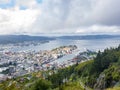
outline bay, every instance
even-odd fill
[[[55,48],[57,48],[61,46],[74,45],[76,45],[81,52],[86,50],[87,49],[96,51],[100,50],[104,50],[105,48],[116,47],[120,44],[120,38],[110,38],[105,39],[98,39],[84,40],[77,40],[63,39],[58,39],[50,41],[47,43],[42,44],[35,46],[32,45],[20,47],[14,47],[9,50],[12,51],[27,51],[31,50],[29,51],[33,51],[36,50],[34,51],[45,50],[51,50]]]

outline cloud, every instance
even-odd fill
[[[120,29],[120,19],[119,21],[120,15],[120,7],[119,5],[120,1],[118,0],[51,0],[40,0],[39,2],[36,0],[15,0],[15,5],[4,9],[3,9],[1,5],[0,14],[0,33],[6,34],[17,33],[30,33],[28,34],[35,33],[81,33],[106,33],[118,33],[120,32],[119,27]],[[3,3],[7,3],[11,1],[9,0],[0,0],[0,4]]]
[[[30,32],[29,29],[29,28],[34,22],[37,18],[35,17],[39,14],[41,13],[36,10],[29,9],[23,10],[19,10],[19,8],[17,7],[15,8],[13,9],[15,10],[7,9],[8,10],[4,9],[0,9],[0,33],[3,34],[8,34],[17,33],[26,32]]]
[[[119,19],[120,17],[120,8],[119,10],[120,7],[119,2],[120,4],[120,0],[98,0],[98,1],[95,6],[92,12],[91,16],[93,20],[94,23],[105,25],[118,25],[119,27],[120,23]]]
[[[9,0],[0,0],[1,5],[2,4],[9,3],[11,1]]]
[[[64,24],[68,16],[70,8],[69,10],[70,2],[70,0],[52,0],[52,3],[51,0],[46,0],[39,6],[39,10],[40,9],[42,13],[41,14],[36,21],[36,22],[33,26],[36,28],[34,29],[38,29],[38,28],[42,31],[49,31],[50,29],[50,32],[54,32],[55,30],[57,31],[59,29],[64,29],[65,25],[66,24]]]
[[[92,26],[80,28],[76,29],[76,32],[74,33],[87,34],[120,34],[117,32],[120,32],[120,26],[110,26],[96,25],[92,25]]]

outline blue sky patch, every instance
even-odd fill
[[[9,8],[15,6],[15,0],[10,0],[10,2],[4,4],[0,4],[0,8],[4,8],[3,9]]]
[[[42,0],[36,0],[37,2],[38,3],[42,3]]]
[[[28,8],[25,6],[20,6],[20,10],[26,10]]]

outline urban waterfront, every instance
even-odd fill
[[[11,44],[1,45],[0,60],[0,76],[1,80],[6,80],[7,78],[11,78],[21,76],[27,74],[27,73],[36,72],[40,70],[45,70],[57,69],[67,67],[74,64],[79,63],[93,59],[95,57],[98,50],[103,50],[106,48],[115,47],[119,45],[120,41],[120,39],[118,38],[113,38],[111,39],[101,39],[83,40],[79,40],[61,39],[54,40],[47,42],[42,43],[36,42],[32,42],[32,45],[30,42],[15,44]]]

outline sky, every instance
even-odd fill
[[[119,34],[120,32],[120,4],[120,0],[0,0],[0,35],[13,34],[25,34],[32,35],[51,34],[57,34],[55,35],[64,34]]]

